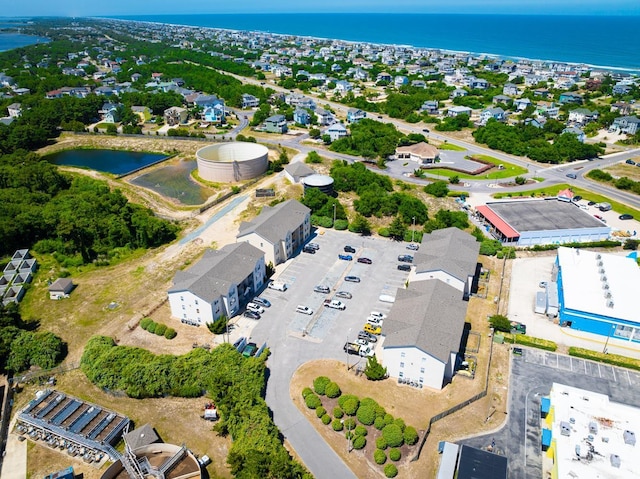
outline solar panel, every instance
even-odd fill
[[[82,404],[82,402],[74,399],[70,402],[60,411],[54,416],[50,422],[55,425],[59,426],[77,410]]]
[[[30,402],[26,409],[25,408],[24,413],[28,414],[29,413],[37,406],[50,396],[52,392],[51,390],[45,390],[40,396]]]
[[[60,404],[60,402],[66,398],[66,395],[63,394],[59,394],[56,398],[52,400],[49,404],[40,411],[37,413],[36,417],[41,419],[54,409],[56,407]]]
[[[78,417],[72,424],[68,430],[73,433],[78,434],[96,417],[97,417],[103,409],[92,406],[86,413]]]
[[[93,429],[86,438],[93,440],[114,420],[116,416],[113,412],[100,421]]]

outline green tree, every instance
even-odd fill
[[[354,233],[358,233],[364,235],[371,235],[371,226],[369,222],[363,215],[357,213],[354,219],[349,225],[349,231]]]
[[[489,324],[493,327],[495,331],[510,332],[511,330],[511,322],[506,316],[502,315],[494,315],[489,318]]]
[[[431,195],[435,197],[443,197],[447,196],[448,192],[449,192],[447,182],[439,180],[429,184],[424,187],[424,192]]]
[[[387,377],[387,368],[383,367],[378,361],[376,356],[374,355],[368,358],[364,373],[369,380],[377,381],[383,379]]]
[[[406,231],[406,227],[398,215],[397,215],[389,226],[389,233],[392,238],[396,240],[401,240],[404,238]]]

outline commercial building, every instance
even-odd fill
[[[417,163],[419,167],[434,165],[439,159],[439,152],[437,148],[424,142],[422,142],[412,145],[396,147],[395,156],[397,160],[407,159],[416,163]]]
[[[557,278],[559,301],[559,320],[561,325],[575,329],[614,338],[636,342],[640,342],[640,318],[638,311],[636,294],[640,279],[640,270],[634,258],[611,254],[561,247],[558,249],[555,270]]]
[[[231,317],[237,313],[241,305],[245,304],[263,286],[266,276],[266,270],[263,251],[249,244],[244,242],[227,245],[219,250],[207,250],[201,259],[186,271],[177,271],[173,281],[173,286],[167,291],[172,316],[186,323],[196,325],[214,322],[223,315]]]
[[[270,263],[275,266],[289,259],[299,250],[309,237],[311,232],[310,214],[312,210],[295,200],[288,200],[273,207],[265,206],[257,217],[250,221],[241,223],[236,241],[249,243],[264,253],[266,264]]]
[[[582,209],[573,202],[561,201],[554,198],[542,200],[515,200],[489,203],[477,207],[476,211],[479,219],[484,222],[485,228],[497,239],[505,244],[515,246],[530,246],[548,244],[559,244],[573,242],[581,243],[605,240],[610,236],[611,228]]]
[[[552,462],[550,477],[563,478],[579,478],[622,479],[638,477],[636,435],[640,429],[640,409],[610,401],[607,395],[554,383],[549,396],[541,399],[541,414],[542,430],[541,445],[547,456]]]

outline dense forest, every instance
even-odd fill
[[[99,387],[124,391],[131,397],[140,398],[170,395],[182,397],[197,397],[205,394],[215,402],[221,415],[221,419],[214,428],[219,434],[230,434],[233,441],[227,460],[235,477],[248,479],[257,477],[280,478],[307,478],[311,476],[293,460],[283,445],[264,399],[264,390],[266,382],[266,352],[256,358],[244,358],[230,344],[223,344],[210,351],[198,348],[183,356],[157,355],[140,348],[116,345],[110,337],[96,336],[88,342],[81,360],[81,368],[88,378]]]

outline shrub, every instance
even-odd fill
[[[318,418],[320,418],[326,414],[326,409],[322,406],[316,408],[316,414]]]
[[[361,404],[357,411],[356,416],[359,421],[363,424],[368,426],[374,424],[375,419],[376,419],[374,407],[363,405]]]
[[[356,420],[350,417],[349,418],[343,419],[344,428],[349,431],[351,431],[355,430],[356,426]]]
[[[403,419],[402,418],[398,418],[394,420],[394,424],[398,425],[399,429],[404,432],[406,425]]]
[[[356,396],[352,395],[342,395],[339,400],[338,403],[343,410],[347,415],[351,416],[355,415],[357,410],[359,406],[359,400]]]
[[[398,447],[403,444],[404,440],[403,434],[400,428],[397,424],[388,424],[383,428],[382,433],[387,442],[390,447]]]
[[[313,394],[312,388],[306,387],[302,390],[302,397],[305,398],[310,394]]]
[[[419,437],[417,432],[415,428],[411,426],[407,426],[404,431],[404,440],[405,444],[409,445],[413,445],[417,443]]]
[[[360,406],[365,406],[375,408],[380,405],[373,399],[368,397],[366,397],[360,400]]]
[[[332,426],[333,430],[337,432],[342,431],[344,426],[340,419],[334,419],[332,422]]]
[[[146,329],[147,331],[151,333],[155,333],[156,327],[158,326],[157,323],[156,323],[152,321],[148,326]]]
[[[167,326],[163,324],[159,324],[156,326],[155,333],[155,334],[159,336],[163,336],[167,329]]]
[[[394,419],[392,415],[387,413],[384,417],[384,422],[385,426],[393,423]]]
[[[341,219],[336,219],[336,220],[333,226],[335,230],[345,230],[348,228],[349,224],[347,220]]]
[[[385,452],[379,449],[376,449],[373,454],[374,460],[376,464],[381,465],[385,463],[387,458]]]
[[[576,347],[569,347],[569,355],[572,356],[605,363],[613,365],[636,370],[640,370],[640,360],[613,354],[598,352]]]
[[[316,408],[321,406],[321,404],[322,404],[320,399],[317,395],[313,394],[310,394],[305,397],[305,402],[308,408],[312,409],[316,409]]]
[[[385,450],[388,446],[386,439],[382,436],[379,436],[376,440],[376,448],[381,450]]]
[[[167,328],[167,329],[164,334],[165,338],[169,340],[173,339],[177,336],[177,332],[172,328]]]
[[[381,416],[377,417],[376,418],[374,422],[374,427],[379,430],[382,430],[386,424],[385,425],[384,417],[379,417]]]
[[[140,323],[140,327],[145,330],[147,329],[149,325],[153,322],[150,318],[143,318]]]
[[[325,376],[319,376],[313,381],[314,391],[319,395],[324,395],[325,393],[326,386],[331,382],[329,378]]]
[[[326,385],[325,392],[326,396],[329,398],[336,398],[340,396],[341,395],[341,391],[337,383],[333,382],[330,382],[330,383]]]
[[[353,448],[357,450],[363,449],[365,447],[366,443],[367,442],[365,437],[360,435],[357,435],[353,440]]]
[[[331,421],[331,417],[327,414],[324,414],[321,418],[321,420],[324,425],[328,425]]]
[[[357,425],[355,429],[355,434],[359,436],[366,436],[368,432],[367,428],[366,427],[361,425]]]
[[[335,407],[333,411],[333,414],[335,418],[340,419],[344,416],[344,413],[340,407]]]
[[[401,452],[400,450],[396,448],[392,448],[389,452],[389,457],[392,461],[396,461],[400,460],[401,456]]]
[[[390,233],[389,228],[383,227],[378,230],[378,234],[382,237],[390,237]]]
[[[398,473],[398,469],[397,468],[394,464],[390,463],[384,467],[384,471],[385,475],[387,478],[391,478],[396,477]]]
[[[375,408],[376,418],[380,418],[384,419],[384,418],[386,414],[386,410],[381,406],[377,405]]]

